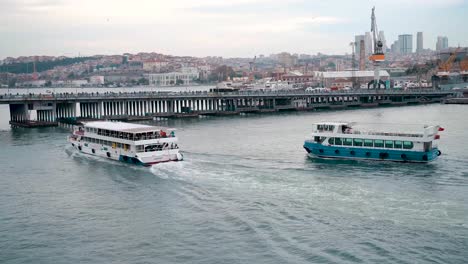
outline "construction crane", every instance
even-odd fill
[[[372,81],[374,89],[375,88],[380,88],[381,83],[385,85],[380,79],[380,63],[384,61],[385,60],[385,56],[383,52],[383,43],[377,27],[377,24],[375,14],[375,7],[372,8],[371,23],[371,30],[373,38],[373,54],[368,58],[373,62],[374,66],[374,80]]]
[[[350,42],[349,46],[350,45],[352,49],[352,88],[355,89],[356,87],[356,78],[355,73],[356,69],[355,54],[355,48],[356,42]]]
[[[453,62],[455,61],[457,54],[460,50],[462,48],[458,47],[454,52],[452,52],[447,60],[448,61],[442,62],[439,66],[439,68],[440,72],[436,75],[448,75],[452,68]]]

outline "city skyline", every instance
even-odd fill
[[[4,0],[0,12],[0,32],[4,37],[0,47],[0,58],[36,55],[69,56],[103,54],[121,54],[126,52],[153,51],[167,54],[195,56],[252,57],[257,54],[267,54],[283,52],[313,54],[317,53],[336,54],[351,53],[349,42],[354,40],[355,36],[370,31],[370,9],[375,5],[379,29],[384,31],[388,43],[392,43],[399,35],[407,33],[414,35],[420,31],[424,32],[424,48],[435,49],[437,36],[447,36],[450,41],[450,46],[468,46],[468,40],[463,38],[468,35],[466,27],[457,28],[450,25],[465,22],[463,11],[468,5],[466,0],[430,1],[414,0],[409,1],[397,0],[364,1],[361,5],[335,0],[324,3],[316,1],[239,0],[226,3],[210,0],[200,4],[195,1],[185,0],[168,3],[161,1],[143,1],[126,3],[119,1],[101,1],[97,3],[88,0],[77,2],[61,0],[24,0],[18,1]],[[411,16],[394,19],[396,13],[401,13],[411,9]],[[440,19],[440,14],[450,14],[450,21]],[[337,4],[342,8],[336,9]]]

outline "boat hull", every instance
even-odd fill
[[[430,151],[425,152],[421,151],[416,151],[398,150],[375,148],[354,147],[334,146],[328,146],[309,141],[305,141],[303,148],[309,153],[309,155],[321,158],[329,158],[365,160],[372,160],[404,162],[409,162],[426,163],[435,160],[440,155],[440,151],[436,148],[434,148]]]

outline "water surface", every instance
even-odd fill
[[[323,112],[305,112],[170,120],[153,123],[178,128],[178,135],[186,160],[182,162],[161,164],[148,168],[137,167],[77,153],[66,145],[67,128],[9,129],[5,123],[7,106],[0,109],[0,263],[465,263],[468,256],[468,153],[464,144],[468,129],[466,119],[467,105],[429,105],[405,107]],[[410,164],[379,162],[355,162],[308,159],[301,145],[313,122],[324,120],[347,120],[380,123],[436,123],[446,127],[440,141],[441,157],[431,164]]]

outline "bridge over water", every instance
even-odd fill
[[[58,122],[77,118],[92,119],[133,120],[152,119],[156,117],[176,117],[206,115],[227,115],[243,113],[268,112],[291,110],[337,109],[355,107],[397,106],[401,105],[440,102],[446,98],[454,95],[453,91],[444,91],[427,89],[405,91],[389,90],[362,90],[327,92],[283,91],[246,91],[231,93],[192,92],[171,92],[97,93],[68,93],[40,95],[36,94],[22,95],[0,95],[0,104],[9,104],[10,114],[10,124],[19,126],[54,125]]]

